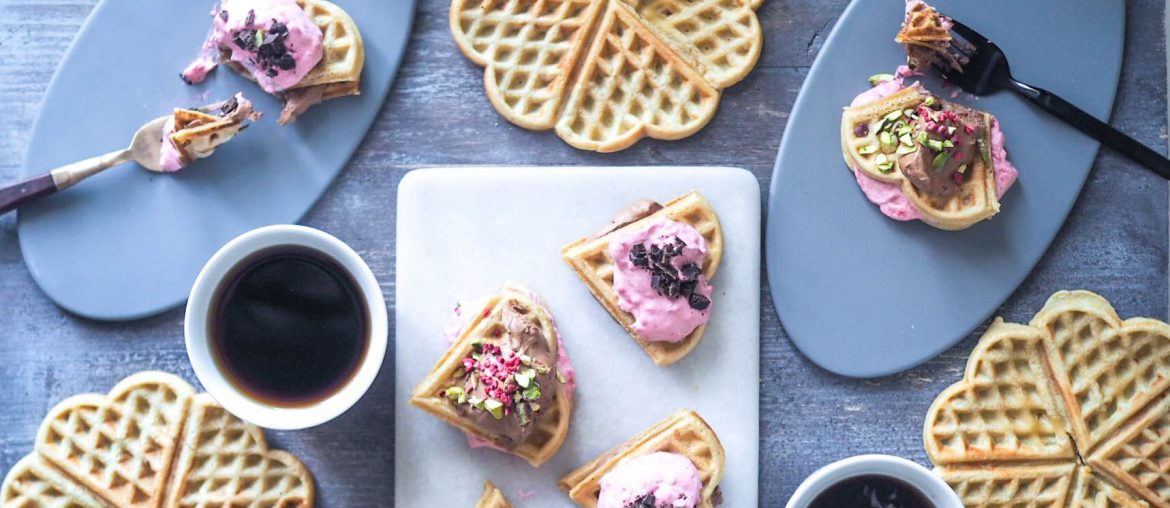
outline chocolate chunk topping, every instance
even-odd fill
[[[648,249],[644,243],[631,246],[628,257],[633,266],[651,271],[650,286],[661,295],[670,298],[685,297],[691,308],[702,311],[710,305],[710,299],[695,292],[698,287],[699,276],[703,273],[701,267],[694,263],[688,263],[680,268],[674,267],[673,260],[683,254],[687,243],[676,237],[674,242],[661,245],[651,243]]]
[[[266,75],[270,77],[274,77],[277,76],[278,72],[275,68],[270,68],[266,71]]]
[[[292,70],[295,66],[295,61],[291,54],[285,53],[287,54],[282,55],[277,62],[277,66],[284,70]]]
[[[220,19],[224,22],[227,22],[229,18],[229,14],[228,11],[224,10],[220,10],[219,15]]]
[[[220,108],[220,116],[226,116],[235,111],[238,106],[238,99],[233,96],[233,97],[224,102]]]
[[[656,500],[654,494],[647,494],[635,499],[632,503],[627,505],[625,508],[656,508]]]
[[[242,49],[248,50],[254,47],[256,32],[253,30],[241,30],[235,34],[233,42]]]
[[[245,24],[246,26],[250,26],[254,24],[255,18],[255,14],[254,10],[249,10],[249,11],[245,19]]]

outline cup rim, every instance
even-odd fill
[[[231,414],[257,426],[278,430],[294,430],[318,426],[340,416],[359,401],[372,385],[380,370],[386,353],[388,338],[388,315],[382,291],[369,265],[349,246],[332,235],[316,229],[298,225],[270,225],[245,232],[225,244],[206,262],[193,284],[186,306],[184,321],[185,346],[191,366],[204,389]],[[230,270],[250,255],[262,249],[282,245],[293,245],[315,249],[330,257],[347,271],[362,292],[370,321],[368,349],[357,370],[343,387],[322,400],[306,406],[283,407],[266,404],[247,395],[228,380],[212,357],[210,337],[207,328],[207,320],[214,292]]]
[[[950,486],[938,476],[918,463],[900,457],[878,454],[854,456],[837,461],[822,467],[805,479],[798,487],[786,505],[786,508],[807,508],[815,498],[827,488],[845,479],[861,475],[872,474],[886,475],[897,478],[915,487],[939,508],[963,508],[962,502]]]

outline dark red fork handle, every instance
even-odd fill
[[[1011,88],[1043,109],[1090,136],[1151,170],[1166,179],[1170,180],[1170,160],[1147,146],[1082,110],[1071,103],[1048,91],[1011,79]]]
[[[46,173],[0,189],[0,215],[18,207],[23,204],[58,191],[51,174]]]

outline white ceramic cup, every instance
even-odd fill
[[[302,429],[319,425],[337,417],[354,405],[366,392],[378,374],[384,358],[388,339],[388,320],[383,295],[372,271],[356,252],[342,241],[322,231],[297,225],[275,225],[258,228],[243,234],[230,241],[211,257],[199,274],[193,286],[187,303],[184,328],[187,353],[197,377],[211,396],[233,415],[258,426],[271,429]],[[230,382],[220,369],[213,356],[208,320],[213,295],[222,280],[238,263],[259,250],[282,245],[302,246],[320,251],[334,260],[352,276],[365,300],[369,318],[369,338],[366,353],[356,372],[343,387],[324,399],[307,406],[283,407],[269,405],[248,396]]]
[[[807,508],[814,499],[829,487],[845,479],[862,475],[885,475],[901,480],[918,489],[936,508],[963,508],[961,501],[952,489],[939,477],[929,470],[918,464],[903,458],[885,455],[862,455],[848,458],[823,467],[805,479],[797,489],[787,504],[786,508]]]

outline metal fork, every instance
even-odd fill
[[[962,71],[940,65],[935,66],[945,78],[969,93],[979,96],[987,95],[1006,89],[1016,92],[1051,114],[1151,170],[1166,179],[1170,179],[1170,160],[1106,123],[1101,121],[1067,101],[1046,90],[1020,82],[1012,77],[1006,56],[998,46],[974,30],[953,19],[953,31],[963,37],[969,44],[952,44],[951,48],[961,65]]]

